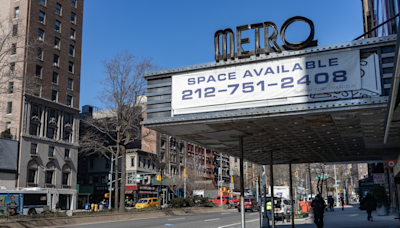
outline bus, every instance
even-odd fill
[[[71,210],[75,209],[76,205],[76,191],[72,190],[43,189],[40,188],[26,188],[19,190],[10,190],[0,189],[0,215],[11,216],[20,214],[23,215],[28,215],[40,213],[47,211],[51,211],[59,209],[67,210]],[[60,208],[59,201],[62,198],[66,198],[66,206]]]

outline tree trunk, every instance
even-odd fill
[[[122,155],[121,164],[121,189],[120,196],[121,194],[120,201],[120,205],[119,212],[123,213],[124,211],[125,213],[125,194],[126,176],[126,148],[123,146],[122,145],[121,152],[121,157]]]
[[[119,180],[118,182],[119,176],[119,158],[118,160],[119,154],[119,148],[117,145],[117,153],[115,157],[115,166],[114,164],[115,170],[115,190],[114,207],[116,213],[118,211],[118,207],[119,191]]]

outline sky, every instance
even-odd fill
[[[313,21],[315,29],[314,39],[318,41],[318,45],[324,45],[350,41],[363,34],[362,6],[360,0],[268,0],[258,1],[216,0],[212,1],[206,0],[199,1],[189,0],[148,0],[144,1],[134,0],[84,0],[82,57],[80,99],[80,106],[91,105],[101,109],[105,108],[97,98],[102,89],[101,81],[105,77],[102,66],[102,61],[111,58],[125,49],[137,56],[150,57],[162,68],[171,68],[214,61],[214,35],[216,31],[223,29],[230,28],[236,33],[236,27],[269,21],[275,22],[280,32],[281,25],[288,19],[294,16],[303,16]],[[308,37],[310,30],[308,24],[301,22],[296,22],[289,26],[286,32],[286,39],[291,43],[302,41]],[[249,37],[251,42],[242,46],[244,50],[254,50],[254,30],[242,31],[242,38]],[[278,34],[278,45],[282,44]]]

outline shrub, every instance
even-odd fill
[[[190,199],[186,198],[185,198],[179,197],[181,198],[175,198],[167,202],[171,205],[171,206],[175,208],[179,208],[187,206],[192,206],[193,204],[193,203]]]
[[[384,207],[389,207],[390,205],[390,199],[387,195],[386,192],[385,187],[379,185],[375,185],[373,189],[372,194],[374,197],[377,203],[377,207],[386,206]]]

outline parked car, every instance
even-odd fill
[[[222,196],[222,205],[227,205],[228,207],[228,209],[235,207],[237,207],[237,205],[239,202],[239,200],[236,200],[228,196]],[[216,205],[221,205],[221,200],[220,196],[218,196],[214,199],[209,199],[210,202],[212,202]]]
[[[258,203],[255,198],[245,197],[244,202],[244,206],[245,212],[249,210],[252,212],[256,210],[259,211],[260,211],[260,205],[259,207]],[[239,200],[237,207],[238,208],[238,212],[240,212],[240,207],[241,209],[240,202]]]
[[[140,209],[152,207],[158,207],[158,199],[155,197],[151,197],[153,198],[143,198],[138,201],[135,206],[135,209]]]

